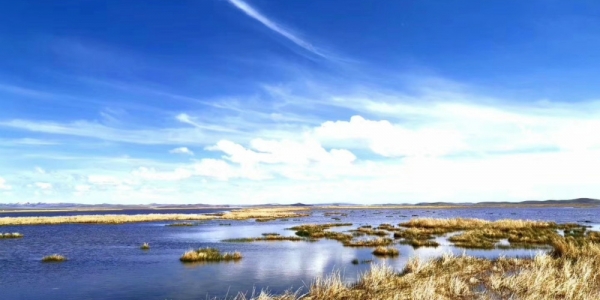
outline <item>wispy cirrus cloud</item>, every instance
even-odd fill
[[[229,4],[230,3],[242,11],[250,17],[258,21],[268,28],[288,39],[297,45],[312,53],[322,57],[326,57],[323,53],[316,48],[310,43],[298,37],[282,27],[282,26],[269,19],[247,3],[241,0],[228,0]]]

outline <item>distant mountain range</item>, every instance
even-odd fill
[[[5,203],[7,204],[0,203],[0,210],[86,210],[107,210],[114,209],[121,210],[144,209],[196,209],[219,208],[253,207],[260,206],[283,206],[306,207],[341,206],[366,206],[370,205],[381,206],[477,206],[488,206],[521,205],[525,206],[536,205],[555,205],[559,206],[578,205],[596,205],[600,206],[600,200],[589,198],[576,198],[578,199],[558,200],[530,200],[518,202],[509,202],[505,201],[499,202],[462,202],[458,203],[448,202],[426,202],[413,204],[404,203],[371,204],[341,203],[330,203],[308,204],[301,203],[289,204],[280,204],[274,203],[258,205],[219,205],[197,204],[158,204],[154,203],[145,205],[100,204],[91,205],[89,204],[65,203]]]

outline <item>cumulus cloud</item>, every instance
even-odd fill
[[[352,116],[349,121],[328,121],[313,130],[318,138],[335,143],[335,141],[353,141],[359,144],[366,143],[373,152],[383,156],[389,157],[423,155],[441,155],[448,154],[465,148],[461,133],[450,129],[434,128],[410,129],[395,125],[386,120],[374,121],[366,119],[360,116]]]
[[[189,155],[193,156],[194,154],[195,153],[186,147],[177,147],[179,148],[175,148],[169,151],[169,153],[176,154],[180,154]]]

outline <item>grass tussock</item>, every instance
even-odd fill
[[[18,238],[22,238],[24,235],[20,233],[16,232],[12,233],[0,233],[0,239],[7,239]]]
[[[389,232],[382,230],[367,228],[359,227],[359,228],[355,230],[351,230],[351,232],[357,232],[362,234],[363,235],[382,236],[388,236],[389,234]]]
[[[306,300],[365,299],[443,299],[569,299],[576,300],[599,299],[600,293],[600,245],[588,240],[580,240],[570,237],[552,240],[557,250],[549,254],[540,253],[531,259],[501,257],[493,260],[466,256],[445,255],[439,258],[427,261],[414,258],[410,260],[404,269],[398,272],[385,265],[373,265],[370,271],[363,274],[356,283],[348,284],[344,282],[339,272],[315,280],[304,295],[290,292],[280,295],[265,295],[255,300],[291,300],[302,299]]]
[[[42,262],[60,262],[65,261],[68,259],[64,256],[59,254],[52,254],[54,255],[49,255],[42,258]]]
[[[380,246],[376,248],[375,249],[372,253],[373,254],[377,256],[397,256],[400,254],[398,249],[391,247],[386,247]]]
[[[412,246],[413,248],[428,247],[438,247],[439,243],[435,241],[431,240],[410,239],[409,239],[404,240],[399,243]]]
[[[218,249],[212,248],[201,248],[196,250],[191,250],[185,253],[180,257],[180,261],[185,262],[209,262],[230,261],[234,261],[238,260],[242,258],[241,252],[230,252],[221,253]]]
[[[149,250],[150,248],[150,247],[149,243],[143,243],[140,247],[140,249],[145,250]]]

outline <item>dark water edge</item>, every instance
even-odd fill
[[[422,248],[415,250],[405,245],[395,245],[400,251],[400,256],[392,259],[378,258],[371,254],[372,248],[346,248],[336,241],[292,242],[222,243],[223,238],[256,237],[267,232],[276,232],[285,235],[293,235],[294,231],[284,230],[291,226],[308,223],[349,222],[354,226],[335,230],[346,230],[362,225],[397,224],[415,217],[449,218],[456,217],[479,218],[493,220],[509,218],[554,221],[559,223],[574,222],[599,227],[600,208],[483,208],[478,209],[360,210],[344,211],[348,216],[323,216],[324,211],[313,211],[311,217],[295,220],[260,223],[252,221],[209,221],[195,227],[166,227],[170,222],[162,222],[110,225],[73,224],[67,225],[8,226],[0,227],[0,232],[21,232],[26,236],[21,239],[0,240],[0,299],[201,299],[230,296],[243,292],[267,288],[276,294],[291,288],[306,288],[315,277],[329,274],[334,270],[339,270],[347,282],[353,282],[359,274],[369,269],[369,264],[354,265],[350,263],[355,257],[360,260],[373,259],[375,263],[387,263],[399,271],[411,257],[432,258],[446,253],[463,254],[494,258],[500,255],[530,257],[540,250],[466,250],[454,248],[446,241],[440,238],[441,246],[437,248]],[[178,259],[187,249],[209,246],[225,251],[241,251],[245,257],[240,262],[213,264],[182,264]],[[40,263],[42,256],[55,253],[66,255],[69,260],[63,263]],[[138,249],[143,242],[150,242],[151,250],[145,251]],[[341,217],[340,221],[333,220],[332,217]],[[219,226],[225,223],[231,226]]]

